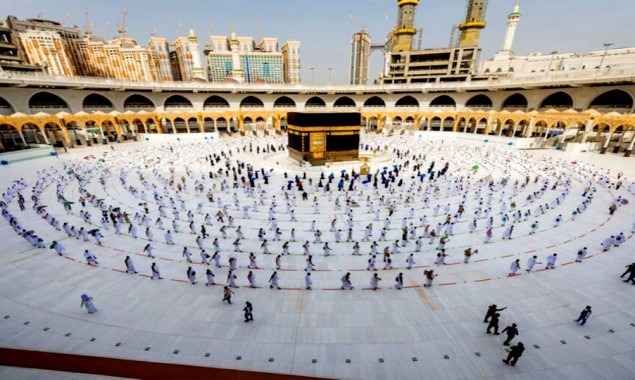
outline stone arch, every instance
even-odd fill
[[[395,104],[395,107],[420,107],[419,101],[415,98],[413,96],[407,95],[408,96],[404,96],[398,100]]]
[[[156,107],[152,101],[146,97],[142,95],[137,94],[133,94],[126,98],[124,102],[124,110],[128,110],[132,109],[136,110],[143,109],[147,109],[154,110]]]
[[[456,101],[451,97],[447,95],[442,95],[433,99],[430,103],[430,107],[442,107],[455,108],[456,106]]]
[[[33,123],[24,123],[20,129],[28,145],[29,144],[44,144],[46,143],[43,132],[44,130],[37,125]]]
[[[215,132],[214,119],[210,117],[203,117],[202,121],[203,125],[203,129],[205,133],[210,133]]]
[[[615,111],[617,109],[629,111],[633,108],[633,98],[630,94],[625,91],[617,89],[607,91],[599,95],[593,99],[588,108],[594,109],[607,110]]]
[[[38,92],[32,96],[29,100],[29,106],[30,110],[55,109],[68,109],[68,103],[57,95],[47,92]]]
[[[240,108],[264,108],[264,104],[262,100],[257,97],[253,96],[247,96],[242,100],[240,104]]]
[[[375,115],[371,115],[373,116],[368,116],[366,119],[366,123],[364,127],[369,131],[373,131],[377,130],[379,122],[379,118]]]
[[[307,100],[305,104],[305,108],[309,108],[326,107],[326,105],[325,101],[321,98],[317,96],[314,96]]]
[[[356,104],[354,100],[349,97],[345,96],[343,96],[339,98],[334,102],[334,107],[356,107]]]
[[[188,99],[180,95],[173,95],[169,97],[164,101],[164,107],[166,110],[170,108],[175,109],[173,108],[182,109],[187,108],[185,109],[193,108],[193,106],[192,102]]]
[[[200,133],[201,131],[201,127],[197,118],[195,117],[189,117],[187,120],[187,125],[188,123],[190,133]]]
[[[102,95],[97,93],[93,93],[86,96],[83,100],[82,105],[82,109],[91,109],[89,108],[98,109],[103,109],[109,111],[113,109],[113,103],[109,99]]]
[[[523,94],[517,93],[507,97],[503,103],[503,109],[527,109],[528,105],[528,100]]]
[[[466,103],[466,107],[471,108],[478,108],[482,109],[487,108],[491,108],[493,107],[493,103],[490,97],[486,95],[482,94],[478,94],[480,95],[476,95],[469,99]]]
[[[5,99],[1,97],[0,98],[0,115],[8,115],[6,116],[13,114],[15,111],[14,107]]]
[[[287,96],[282,96],[275,100],[273,108],[294,108],[296,107],[296,103],[294,100]]]
[[[386,106],[385,102],[381,97],[375,96],[373,96],[369,98],[364,102],[364,107],[381,107],[385,108]]]
[[[20,135],[17,127],[11,124],[4,123],[0,123],[0,153],[9,151],[20,150],[25,145]]]
[[[188,133],[188,127],[186,122],[184,118],[179,116],[173,119],[172,122],[176,131],[176,133]]]
[[[224,98],[220,96],[216,95],[213,95],[209,97],[204,101],[204,109],[206,109],[213,108],[211,109],[220,108],[229,108],[230,106],[229,102]]]
[[[441,130],[444,131],[450,132],[454,130],[455,122],[455,118],[451,116],[448,116],[442,120],[441,126]]]
[[[440,116],[436,116],[431,119],[430,120],[430,130],[433,131],[442,131],[443,127],[443,121]]]
[[[225,132],[225,133],[229,132],[229,123],[225,117],[220,117],[216,119],[216,125],[218,132]]]
[[[561,91],[550,94],[540,104],[539,108],[544,109],[548,108],[561,109],[568,109],[573,108],[574,102],[572,97],[568,93]]]

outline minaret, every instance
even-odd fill
[[[512,13],[508,17],[508,25],[506,33],[501,52],[511,52],[514,38],[521,15],[519,12],[519,0],[516,0],[516,4],[514,8]]]
[[[199,40],[196,36],[193,28],[189,28],[189,35],[188,39],[190,52],[192,56],[192,77],[200,79],[204,79],[204,70],[202,66],[202,62],[199,50]]]
[[[231,36],[230,43],[230,47],[232,54],[232,73],[231,78],[240,83],[245,82],[245,72],[241,65],[239,46],[240,43],[236,37],[235,26],[233,26]]]
[[[465,22],[459,25],[459,29],[461,32],[459,44],[459,47],[478,47],[478,44],[480,36],[480,31],[485,28],[486,24],[484,19],[487,5],[487,0],[468,0]]]
[[[397,0],[399,8],[398,22],[393,32],[394,40],[392,47],[392,52],[395,53],[411,51],[412,49],[412,43],[413,37],[417,32],[413,25],[414,25],[415,10],[420,0]]]

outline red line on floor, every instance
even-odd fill
[[[151,278],[151,276],[142,274],[139,276],[147,278]]]
[[[458,262],[455,262],[457,263],[451,263],[445,264],[449,266],[455,265],[458,265],[462,263]]]
[[[475,260],[475,262],[480,262],[487,261],[490,259],[478,259],[480,260]]]
[[[171,279],[171,281],[177,282],[188,283],[189,281],[182,280],[176,279]]]
[[[126,273],[125,271],[116,269],[110,269],[113,271],[121,273]]]
[[[569,239],[569,240],[562,242],[564,243],[568,243],[572,241],[572,239]]]
[[[450,282],[448,283],[442,283],[438,284],[441,286],[454,285],[458,284],[455,282]]]
[[[296,290],[301,290],[304,288],[280,288],[283,290],[291,290],[298,291]]]
[[[536,250],[529,250],[531,251],[526,251],[525,254],[530,253],[536,252]]]
[[[594,232],[598,229],[596,228],[597,229],[593,229],[589,232]]]
[[[185,378],[194,379],[198,378],[205,379],[215,378],[220,379],[251,379],[255,380],[292,379],[300,380],[313,378],[272,373],[225,369],[176,364],[170,364],[100,357],[14,349],[0,348],[0,365],[7,366],[33,368],[66,372],[61,374],[63,378],[67,372],[70,377],[73,373],[82,373],[125,378]]]
[[[564,266],[573,264],[573,262],[568,262],[566,263],[561,264]]]
[[[64,256],[64,258],[72,261],[77,261],[75,259],[70,257]]]
[[[160,258],[160,260],[170,261],[174,261],[176,260],[164,258]]]
[[[476,280],[473,282],[482,282],[491,281],[491,278],[487,278],[487,279]]]
[[[587,234],[583,234],[578,237],[580,238],[587,236],[585,235]]]
[[[414,285],[412,286],[403,286],[402,289],[417,288],[421,288],[421,286],[419,285]]]
[[[344,289],[338,288],[323,288],[320,290],[335,291],[339,291]]]
[[[555,243],[554,245],[551,245],[546,247],[547,249],[550,248],[556,247]]]
[[[124,252],[126,251],[119,249],[115,248],[111,248],[114,250],[120,252]]]
[[[505,258],[515,256],[512,254],[509,255],[501,256],[501,258]]]
[[[416,266],[413,268],[427,268],[432,267],[428,265],[424,265],[422,266]]]

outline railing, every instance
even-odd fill
[[[504,88],[503,87],[540,85],[547,83],[553,85],[558,83],[569,84],[576,81],[593,83],[628,82],[635,83],[635,64],[611,68],[609,71],[586,70],[529,74],[514,74],[503,77],[492,76],[485,80],[441,83],[347,85],[309,85],[215,83],[183,82],[164,82],[130,81],[125,80],[90,77],[73,77],[51,76],[39,73],[0,72],[0,82],[12,84],[28,84],[57,86],[69,86],[86,87],[92,84],[110,89],[135,89],[140,88],[161,91],[199,91],[206,92],[223,91],[227,92],[272,91],[307,93],[318,92],[383,92],[411,90],[417,92],[447,90]]]

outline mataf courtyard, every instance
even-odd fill
[[[288,157],[286,134],[257,137],[178,137],[71,149],[67,153],[1,165],[2,215],[0,235],[5,245],[0,260],[0,347],[23,350],[27,362],[36,351],[232,370],[224,376],[265,376],[270,373],[327,378],[378,379],[536,379],[631,379],[635,377],[635,287],[620,277],[634,260],[635,168],[631,159],[612,154],[576,153],[547,149],[521,149],[515,139],[439,132],[417,132],[388,136],[370,132],[361,135],[360,155],[368,160],[369,174],[360,175],[361,161],[302,168]],[[72,370],[33,361],[31,370],[0,366],[1,378],[80,378],[78,373],[132,377],[144,365],[130,362],[104,370],[89,359]],[[515,367],[500,362],[519,341],[525,348]],[[483,322],[488,306],[495,304],[500,309],[499,328]],[[504,345],[508,333],[494,334],[515,323],[520,334]],[[574,322],[586,305],[593,311],[584,326]],[[96,311],[80,307],[83,293],[91,297]],[[253,322],[244,322],[245,302],[253,304]],[[222,302],[228,285],[232,303]],[[34,368],[60,369],[65,372],[50,372]]]

